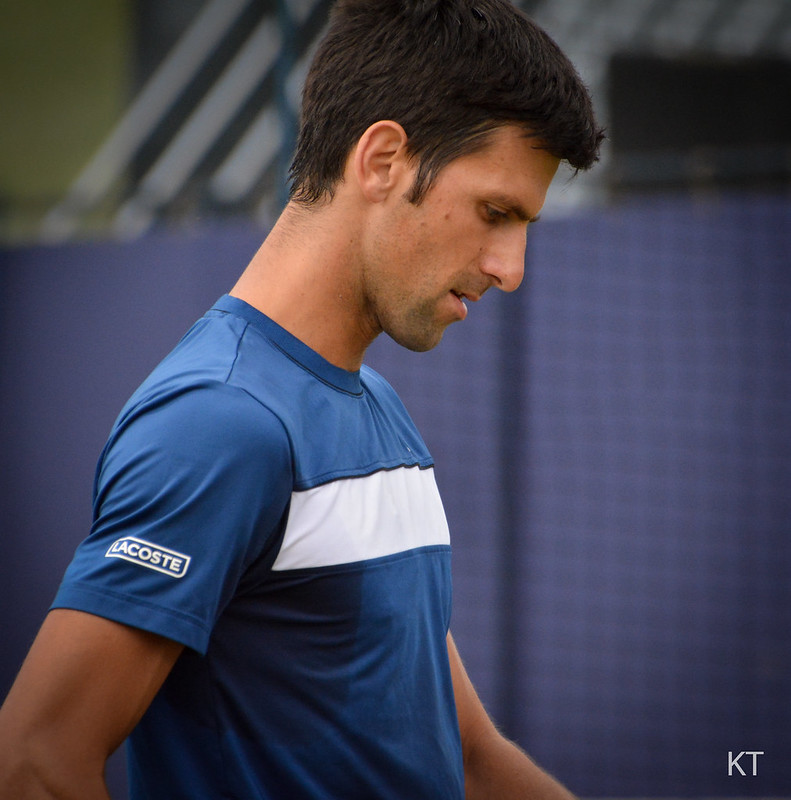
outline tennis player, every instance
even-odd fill
[[[569,61],[547,35],[505,0],[341,0],[307,76],[290,202],[237,283],[191,329],[123,407],[98,462],[91,533],[80,546],[0,715],[0,797],[4,800],[107,800],[103,770],[108,756],[127,738],[130,788],[134,800],[374,799],[569,798],[569,793],[496,729],[475,693],[451,638],[450,537],[435,479],[433,459],[398,397],[384,379],[362,364],[367,347],[382,331],[415,352],[430,349],[490,288],[513,292],[522,280],[526,230],[536,218],[561,160],[583,170],[595,163],[601,138],[586,90]]]

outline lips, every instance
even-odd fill
[[[464,293],[458,292],[454,290],[451,290],[450,294],[454,297],[457,305],[457,313],[461,320],[465,319],[467,314],[467,306],[465,300],[472,299]]]

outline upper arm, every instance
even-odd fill
[[[76,608],[174,639],[197,651],[204,653],[217,618],[233,597],[241,580],[264,575],[276,555],[285,512],[291,495],[292,473],[288,438],[279,419],[244,392],[222,383],[190,390],[124,417],[113,433],[101,459],[97,476],[94,520],[90,534],[79,546],[53,603],[55,607]]]
[[[15,780],[12,775],[25,773],[31,780],[46,783],[57,797],[100,796],[94,790],[101,780],[105,761],[137,724],[172,667],[182,649],[182,644],[84,612],[57,608],[49,613],[0,712],[0,775],[5,780]],[[24,783],[10,785],[19,787],[17,796],[26,797]],[[0,796],[5,797],[4,790],[9,789],[0,779]]]

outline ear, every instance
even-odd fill
[[[405,190],[400,188],[406,177],[411,176],[411,166],[407,151],[407,136],[402,126],[396,122],[388,120],[374,122],[360,138],[351,156],[349,167],[364,197],[371,202],[381,202],[395,189]]]

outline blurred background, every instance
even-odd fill
[[[504,730],[583,797],[791,797],[791,68],[791,3],[786,0],[523,0],[521,7],[543,25],[573,60],[589,87],[609,136],[600,165],[588,174],[561,174],[529,239],[524,289],[512,296],[489,297],[430,354],[411,354],[383,339],[372,346],[369,361],[396,385],[432,450],[454,540],[454,634],[483,700]],[[73,553],[90,526],[92,469],[110,427],[127,396],[188,327],[235,280],[282,208],[304,74],[330,7],[326,0],[27,0],[0,0],[0,697],[5,695]],[[126,798],[121,753],[108,770],[114,798]]]

